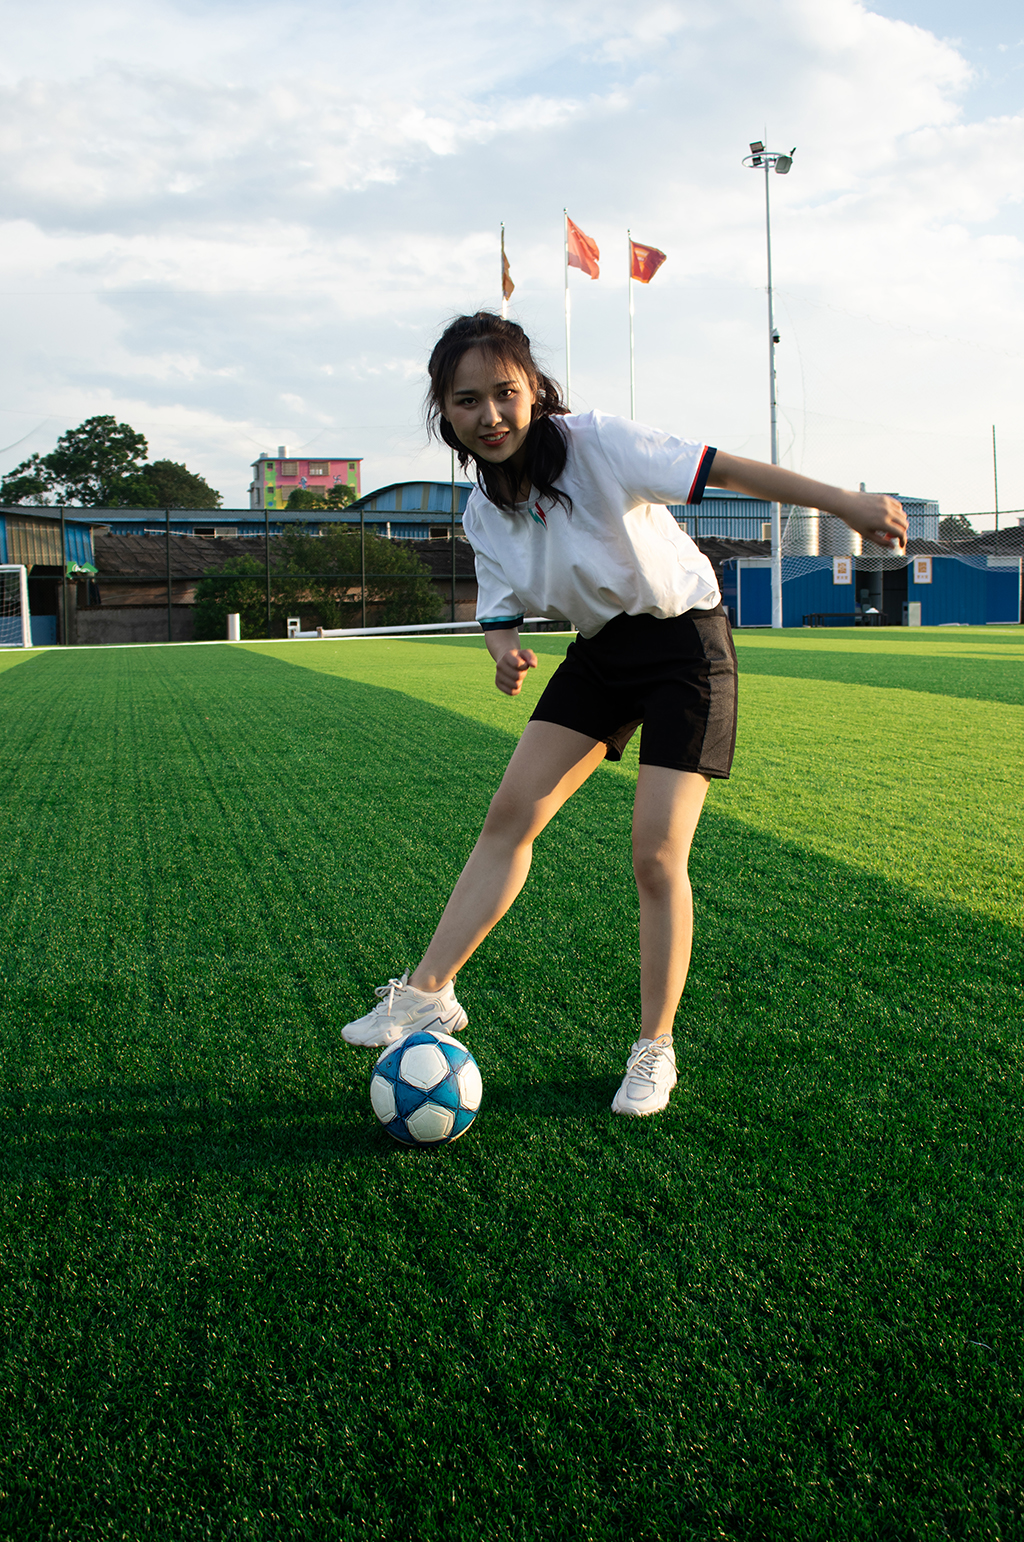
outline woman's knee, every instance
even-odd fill
[[[484,823],[482,834],[490,838],[496,838],[512,844],[528,844],[532,839],[532,833],[536,820],[536,809],[533,801],[524,799],[511,788],[501,785],[493,796]]]
[[[656,896],[669,893],[687,880],[687,853],[678,851],[668,843],[649,844],[640,840],[633,844],[633,870],[638,890]]]

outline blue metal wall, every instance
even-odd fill
[[[65,526],[65,557],[67,561],[94,564],[91,526],[67,520]],[[29,506],[21,513],[12,517],[23,519],[45,519],[47,524],[58,524],[58,518],[52,514],[45,514],[40,510]],[[8,563],[7,514],[0,514],[0,563]]]
[[[73,562],[95,564],[91,529],[89,526],[65,523],[65,557],[67,561]]]
[[[743,567],[739,575],[740,603],[739,613],[742,626],[771,626],[772,615],[771,592],[771,573],[768,567],[749,568]]]
[[[855,614],[855,591],[853,585],[835,585],[832,581],[832,559],[822,559],[819,567],[804,572],[808,559],[783,558],[783,627],[798,627],[802,625],[804,615],[816,613]],[[771,572],[769,559],[730,558],[723,563],[722,580],[723,603],[730,607],[736,626],[771,626]]]
[[[932,582],[928,584],[915,584],[913,566],[908,573],[908,602],[920,601],[922,626],[947,624],[984,625],[987,619],[988,601],[988,569],[974,567],[955,558],[935,556],[932,560]]]
[[[771,506],[768,502],[741,495],[730,495],[715,492],[707,494],[699,505],[669,504],[668,509],[675,519],[692,537],[703,536],[739,539],[762,540],[762,523],[771,520]]]
[[[1019,564],[1013,569],[989,568],[987,572],[987,598],[986,623],[991,624],[1019,623],[1021,619],[1021,573]]]
[[[908,600],[921,602],[921,625],[959,624],[963,625],[1012,624],[1021,622],[1021,568],[977,566],[954,557],[933,556],[931,584],[914,584],[912,565],[908,573]],[[802,572],[810,559],[783,558],[783,626],[800,627],[805,614],[855,615],[856,593],[854,585],[834,585],[830,559],[821,559],[821,565]],[[730,609],[737,627],[771,625],[770,563],[768,559],[730,558],[723,564],[722,585],[723,601]]]
[[[783,558],[783,626],[788,627],[801,627],[804,615],[816,613],[855,614],[855,585],[835,585],[832,580],[831,558],[818,570],[796,575],[791,570],[799,565],[791,559]]]

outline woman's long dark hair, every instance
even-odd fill
[[[516,511],[521,475],[506,464],[494,464],[477,458],[458,438],[444,413],[460,359],[471,348],[479,348],[499,368],[513,370],[525,378],[536,397],[525,445],[523,472],[541,495],[559,503],[571,514],[572,503],[569,495],[554,485],[566,466],[567,448],[564,435],[554,420],[568,412],[557,383],[540,371],[533,357],[529,338],[520,325],[483,310],[471,316],[460,316],[450,323],[433,349],[428,366],[430,381],[426,404],[427,430],[455,451],[463,471],[474,460],[478,485],[492,503],[509,514]]]

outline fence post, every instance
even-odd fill
[[[366,623],[366,567],[365,544],[365,504],[361,504],[360,509],[361,570],[361,624],[365,629]]]
[[[62,560],[61,565],[62,634],[61,643],[67,647],[69,641],[68,634],[67,560],[65,513],[65,508],[63,503],[60,507],[60,543]]]
[[[165,511],[165,547],[166,569],[167,609],[167,642],[173,642],[172,583],[171,540],[170,511],[169,506]]]
[[[271,631],[271,596],[269,530],[269,513],[264,493],[265,539],[265,567],[267,633],[269,639]]]

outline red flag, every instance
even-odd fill
[[[567,215],[567,224],[568,265],[576,267],[587,274],[592,280],[599,277],[599,249],[595,241],[584,233]]]
[[[631,256],[631,278],[645,284],[649,283],[666,259],[666,254],[658,249],[630,240]]]
[[[515,287],[514,283],[511,277],[509,263],[502,244],[502,291],[503,299],[507,302],[511,297]]]

